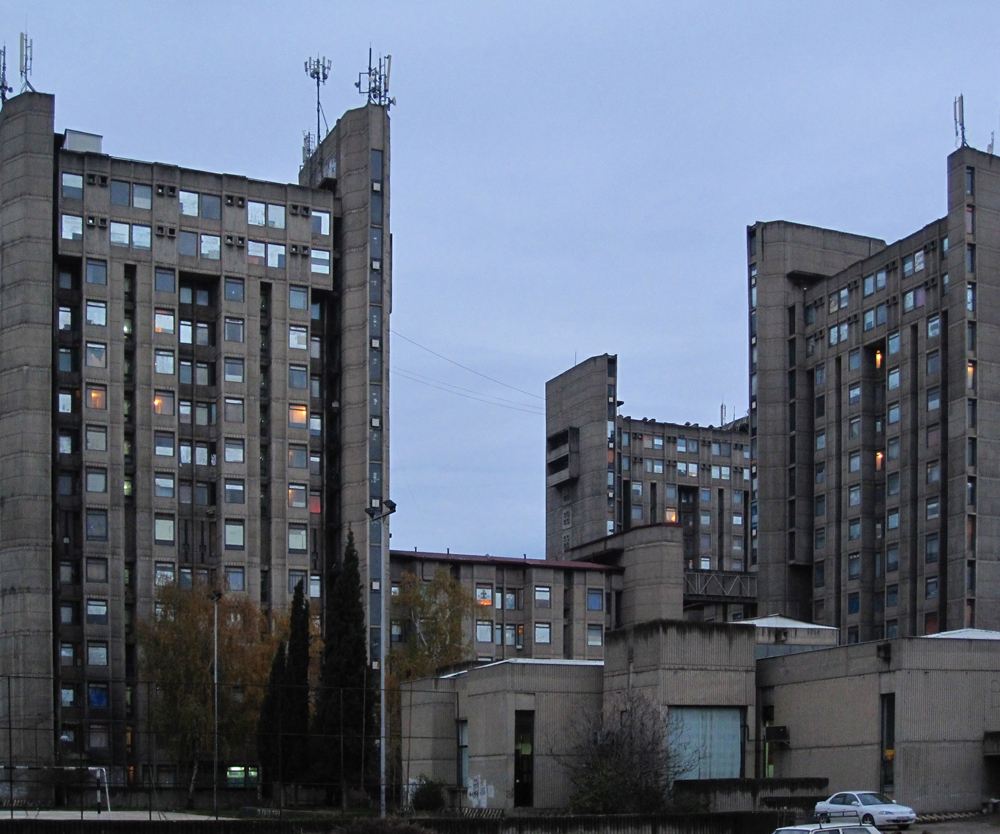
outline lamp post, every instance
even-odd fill
[[[386,671],[387,641],[391,636],[391,629],[388,622],[388,603],[387,594],[389,570],[389,558],[388,535],[386,530],[388,517],[396,511],[396,504],[387,498],[383,503],[384,508],[381,512],[376,508],[367,508],[365,511],[372,520],[381,522],[381,560],[379,580],[380,604],[380,631],[379,654],[380,690],[380,813],[382,818],[386,818],[386,748],[387,744],[386,721]]]
[[[208,596],[213,603],[214,620],[213,635],[213,661],[214,743],[213,772],[213,808],[214,816],[218,819],[217,791],[218,769],[218,603],[223,595],[221,590],[215,590]]]

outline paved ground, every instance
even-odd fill
[[[975,817],[965,819],[937,822],[916,822],[906,834],[959,834],[1000,834],[1000,815],[980,815]]]
[[[14,810],[13,819],[81,819],[81,811],[58,810],[32,811]],[[212,819],[204,815],[193,814],[180,812],[166,812],[152,811],[152,820],[201,820]],[[115,811],[110,815],[110,819],[119,820],[148,821],[150,817],[149,811],[127,810]],[[94,810],[87,810],[82,813],[82,819],[109,819],[108,813],[104,812],[99,816]],[[4,821],[12,818],[10,810],[0,811],[0,825]]]

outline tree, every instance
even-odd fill
[[[286,653],[281,695],[279,702],[281,710],[281,736],[282,782],[295,783],[301,781],[309,772],[309,730],[310,708],[309,685],[310,650],[310,621],[309,604],[305,597],[304,582],[300,581],[295,588],[290,615],[290,630]]]
[[[353,534],[349,532],[340,567],[333,574],[328,597],[327,626],[313,736],[314,745],[313,760],[315,778],[327,786],[328,803],[335,785],[339,793],[342,810],[347,810],[347,794],[350,776],[358,779],[357,787],[362,787],[366,762],[374,761],[372,738],[372,681],[367,654],[367,631],[363,604],[358,555]]]
[[[466,626],[476,610],[475,600],[458,579],[445,570],[439,568],[428,583],[411,571],[402,574],[398,594],[392,597],[392,620],[402,631],[402,640],[392,645],[388,658],[387,695],[387,710],[390,746],[389,759],[398,781],[408,781],[402,770],[402,723],[400,689],[401,683],[431,676],[437,669],[469,660],[471,653],[471,640],[467,635]]]
[[[604,814],[621,813],[649,813],[667,810],[672,806],[671,790],[674,779],[691,769],[698,760],[697,752],[687,748],[672,731],[662,708],[656,704],[640,689],[627,689],[608,694],[602,716],[583,731],[585,735],[571,745],[570,755],[563,760],[569,772],[572,787],[570,806],[574,813]]]
[[[172,583],[157,588],[156,616],[136,624],[142,659],[142,675],[153,689],[150,701],[150,730],[160,735],[177,763],[190,765],[189,804],[192,800],[200,762],[212,758],[215,728],[213,673],[215,604],[218,608],[218,737],[220,758],[228,758],[247,745],[257,723],[272,645],[263,613],[243,594],[226,594],[216,604],[209,598],[209,587],[201,584],[187,591]]]
[[[280,723],[282,710],[281,702],[286,659],[285,642],[280,642],[273,658],[259,717],[257,740],[258,759],[261,765],[261,784],[268,786],[281,779]]]
[[[389,659],[390,670],[397,682],[430,676],[439,668],[469,659],[470,641],[465,632],[466,623],[476,609],[474,598],[447,570],[439,569],[428,583],[414,573],[406,572],[402,575],[399,591],[392,599],[392,619],[400,624],[404,639],[392,647]]]

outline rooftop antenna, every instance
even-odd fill
[[[991,138],[987,148],[987,153],[992,155],[994,150],[994,133],[995,132],[991,131]]]
[[[960,147],[967,147],[965,132],[964,115],[964,97],[961,93],[954,101],[953,106],[953,112],[955,127],[956,142],[960,142]]]
[[[303,165],[307,164],[314,150],[312,143],[313,137],[310,131],[303,131],[303,140],[302,161]]]
[[[0,48],[0,103],[6,103],[8,92],[13,92],[13,88],[7,86],[6,67],[6,47],[4,43],[3,48]]]
[[[29,40],[27,32],[21,32],[20,37],[20,74],[22,81],[22,94],[26,89],[36,93],[36,91],[30,83],[28,77],[31,73],[32,69],[33,49],[33,40]]]
[[[308,75],[316,81],[317,97],[317,125],[316,140],[317,148],[320,143],[322,137],[320,124],[321,114],[325,122],[325,116],[322,112],[320,96],[320,86],[327,81],[332,63],[323,56],[314,60],[310,58],[305,63],[305,70]]]
[[[359,79],[355,84],[360,94],[367,96],[368,103],[386,107],[387,110],[396,104],[395,98],[389,98],[389,80],[391,68],[391,55],[386,55],[384,59],[380,56],[377,64],[373,65],[373,57],[371,47],[369,53],[368,71],[359,74]]]

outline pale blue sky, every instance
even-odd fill
[[[17,36],[26,21],[34,43],[34,86],[56,94],[57,126],[102,133],[109,154],[286,181],[296,180],[303,130],[315,129],[314,89],[302,62],[321,53],[334,63],[322,97],[328,121],[362,101],[353,87],[369,50],[392,54],[393,141],[394,330],[446,357],[537,396],[527,396],[468,373],[397,337],[392,343],[392,481],[394,547],[542,557],[544,534],[544,417],[455,395],[412,380],[413,375],[540,410],[545,381],[584,357],[617,352],[625,414],[718,424],[720,403],[747,409],[744,226],[758,220],[787,219],[895,240],[945,212],[945,156],[953,149],[952,98],[964,90],[969,143],[984,149],[1000,115],[996,2],[862,2],[337,2],[12,2],[0,0],[10,83],[17,88]]]

